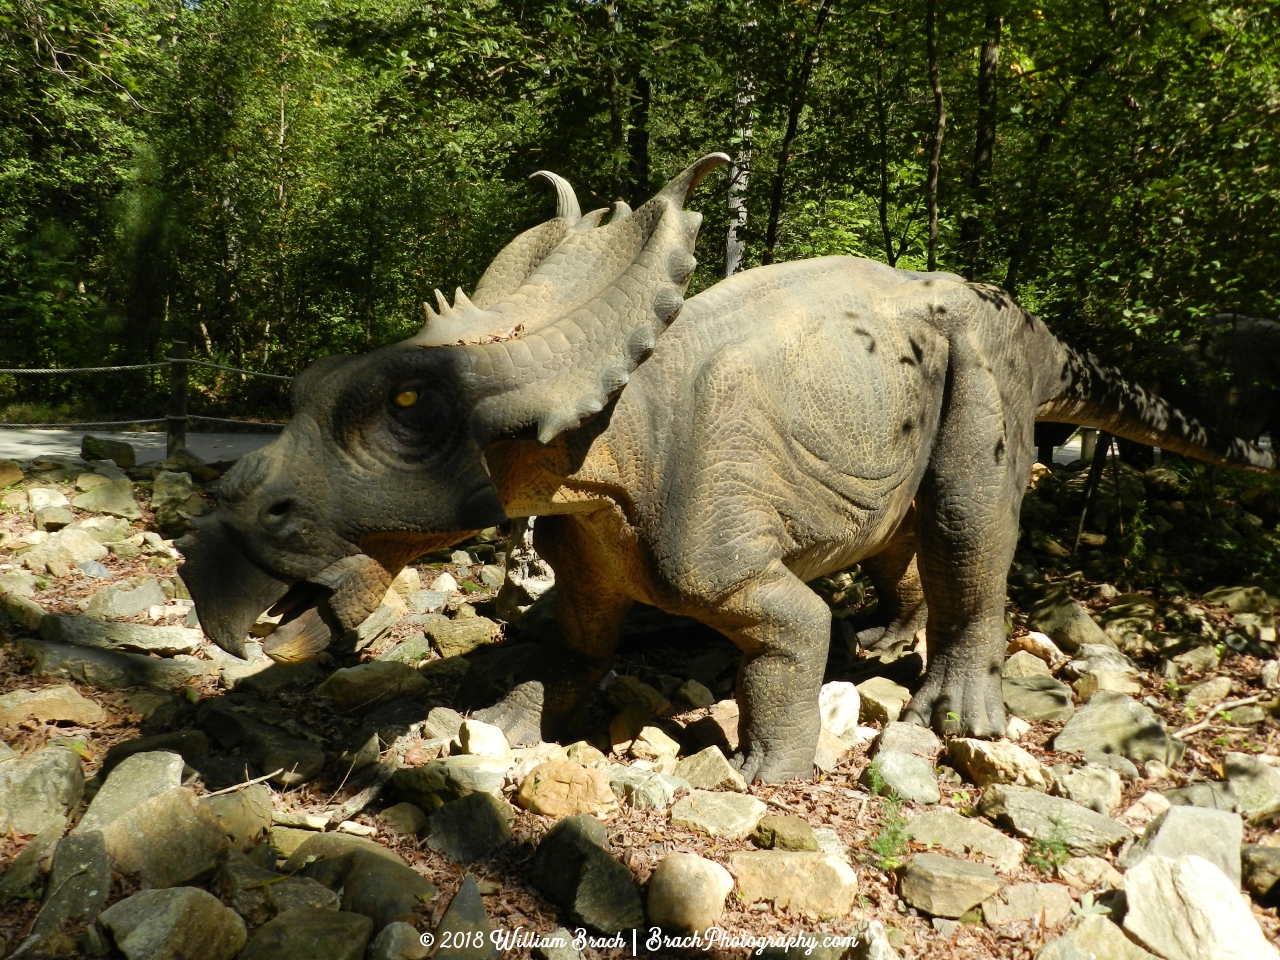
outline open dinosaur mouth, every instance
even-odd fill
[[[286,664],[303,662],[317,656],[345,632],[328,604],[332,593],[328,588],[305,581],[300,581],[293,585],[283,597],[267,611],[268,615],[281,617],[279,627],[265,639],[262,651],[276,662]]]

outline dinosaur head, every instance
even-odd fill
[[[282,615],[281,626],[263,647],[273,658],[286,663],[314,656],[376,609],[399,570],[418,555],[463,540],[506,516],[483,459],[486,447],[496,439],[529,433],[545,444],[604,408],[678,313],[695,263],[692,253],[701,216],[682,207],[705,173],[728,158],[715,153],[693,164],[635,212],[619,202],[609,223],[600,225],[604,210],[582,215],[568,183],[547,173],[558,194],[557,216],[519,236],[494,259],[469,300],[460,289],[452,306],[437,292],[438,308],[425,307],[428,324],[413,338],[359,357],[327,357],[302,372],[292,390],[293,417],[276,442],[242,459],[217,485],[218,506],[179,545],[186,558],[180,573],[192,593],[203,628],[221,647],[242,657],[247,629],[267,609]]]

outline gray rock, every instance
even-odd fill
[[[1098,752],[1119,754],[1136,763],[1154,759],[1172,765],[1180,759],[1184,748],[1180,741],[1172,740],[1150,709],[1127,696],[1108,692],[1098,692],[1073,716],[1053,741],[1053,749],[1059,751]]]
[[[133,495],[133,485],[128,479],[111,481],[73,498],[71,505],[87,512],[105,514],[132,520],[141,519],[142,512]]]
[[[1023,844],[1009,837],[980,820],[962,816],[953,810],[941,808],[918,815],[906,825],[907,836],[918,843],[937,847],[960,856],[980,856],[991,862],[1000,871],[1009,872],[1017,869],[1024,859],[1025,851]]]
[[[450,594],[442,591],[421,590],[410,599],[408,604],[411,610],[417,613],[437,613],[443,610],[447,606]]]
[[[280,727],[258,721],[246,712],[237,711],[234,704],[224,697],[204,700],[197,712],[197,723],[225,749],[242,751],[258,769],[267,774],[279,771],[270,781],[280,786],[295,786],[313,779],[324,768],[325,754],[317,744],[298,736],[293,736]]]
[[[240,952],[246,942],[246,926],[240,916],[203,890],[192,887],[176,887],[162,890],[143,890],[117,903],[102,913],[99,923],[110,931],[117,946],[129,960],[230,960]]]
[[[1124,889],[1127,908],[1122,925],[1129,936],[1167,960],[1276,960],[1276,949],[1269,944],[1237,888],[1216,866],[1197,856],[1173,858],[1150,856],[1125,874]]]
[[[315,880],[299,876],[283,876],[254,862],[243,854],[233,850],[215,876],[212,887],[215,893],[236,912],[254,925],[259,925],[288,910],[304,907],[335,911],[339,910],[341,901],[338,895]]]
[[[402,802],[385,809],[378,815],[385,825],[394,832],[406,836],[421,834],[429,826],[429,818],[421,809],[412,803]]]
[[[0,833],[38,834],[58,818],[67,817],[83,795],[84,781],[80,758],[71,750],[61,746],[49,746],[29,755],[0,762]]]
[[[445,804],[431,816],[428,845],[458,863],[466,864],[487,856],[510,840],[515,811],[509,803],[485,793],[475,792]]]
[[[1109,816],[1114,809],[1120,805],[1122,797],[1122,784],[1120,774],[1112,768],[1099,765],[1087,764],[1081,768],[1067,765],[1057,765],[1051,769],[1050,792],[1080,804],[1105,816]]]
[[[131,623],[107,622],[88,616],[74,616],[51,614],[42,619],[40,629],[43,639],[53,642],[62,642],[91,647],[134,651],[168,657],[180,654],[193,654],[204,644],[202,631],[176,626],[153,626]],[[160,592],[159,585],[152,581],[156,592]],[[147,588],[140,587],[135,593],[142,592]],[[164,603],[162,592],[160,603]]]
[[[1007,678],[1024,678],[1034,676],[1052,677],[1052,672],[1046,662],[1035,655],[1024,650],[1018,650],[1006,660],[1002,669],[1002,677]]]
[[[636,809],[666,809],[673,803],[677,792],[693,790],[692,785],[681,777],[657,773],[623,764],[610,764],[606,770],[611,790],[620,802],[624,802]]]
[[[494,642],[496,638],[494,622],[482,617],[463,619],[432,621],[424,625],[424,633],[430,640],[442,658],[461,656]]]
[[[1131,869],[1149,856],[1176,858],[1187,855],[1196,855],[1212,863],[1239,887],[1241,880],[1241,846],[1243,842],[1243,825],[1239,816],[1233,813],[1190,806],[1174,806],[1159,815],[1148,824],[1142,836],[1121,858],[1120,865],[1125,870]]]
[[[674,804],[671,809],[670,820],[672,826],[713,837],[722,837],[733,840],[743,839],[751,834],[767,810],[766,804],[756,798],[740,794],[694,790]]]
[[[120,518],[97,516],[87,518],[73,524],[72,528],[84,531],[101,544],[107,544],[124,540],[130,537],[131,527],[129,521]]]
[[[1075,710],[1072,698],[1072,691],[1068,685],[1049,676],[1030,676],[1021,678],[1002,678],[1002,692],[1005,706],[1009,713],[1029,722],[1044,721],[1062,722],[1070,719]]]
[[[77,568],[86,576],[92,579],[106,579],[111,575],[109,569],[97,560],[88,560],[77,565]]]
[[[113,650],[105,650],[22,637],[17,644],[19,653],[33,661],[33,673],[37,676],[70,680],[102,689],[124,689],[141,686],[163,689],[183,689],[188,681],[204,674],[203,666],[193,662],[167,660]]]
[[[22,564],[38,575],[47,571],[57,576],[65,576],[80,563],[89,560],[100,560],[107,556],[108,550],[87,532],[72,526],[59,530],[42,543],[21,553]]]
[[[752,835],[752,840],[759,848],[805,852],[816,852],[820,850],[813,828],[802,818],[795,816],[775,816],[769,815],[762,818]]]
[[[153,510],[166,503],[173,502],[183,505],[197,491],[190,474],[163,470],[158,473],[153,481],[150,502]]]
[[[422,634],[410,637],[378,655],[377,661],[401,663],[415,668],[424,661],[432,658],[434,654],[430,641]]]
[[[65,507],[69,505],[65,496],[59,490],[49,487],[32,487],[27,490],[28,507],[33,514],[50,507]]]
[[[676,765],[674,773],[698,790],[747,792],[747,785],[741,774],[728,761],[717,746],[709,746],[690,757],[680,760]]]
[[[640,927],[644,922],[644,910],[630,870],[611,856],[603,845],[607,842],[604,825],[586,814],[565,817],[549,830],[539,845],[532,862],[531,877],[534,886],[567,913],[573,923],[601,933],[610,934]],[[731,800],[750,799],[734,794],[706,794],[715,797]]]
[[[915,753],[882,749],[876,755],[872,763],[865,769],[859,782],[870,790],[879,785],[879,792],[885,795],[895,793],[905,801],[927,804],[936,804],[942,799],[931,761]]]
[[[1153,955],[1142,949],[1129,940],[1118,926],[1104,917],[1095,914],[1085,916],[1065,935],[1046,944],[1036,955],[1036,960],[1158,960]]]
[[[203,732],[198,730],[180,730],[172,732],[123,741],[112,746],[104,757],[100,774],[106,776],[125,760],[137,754],[151,752],[164,752],[180,755],[185,761],[205,755],[209,752],[209,739]]]
[[[366,948],[373,933],[373,920],[359,914],[304,907],[286,910],[258,929],[238,960],[364,960]]]
[[[1229,782],[1199,782],[1180,788],[1174,788],[1163,792],[1163,796],[1174,806],[1189,806],[1233,813],[1237,810],[1238,801]]]
[[[437,759],[419,767],[398,770],[389,783],[396,794],[426,811],[433,811],[448,802],[475,792],[487,793],[500,798],[509,764],[488,758],[464,755]]]
[[[1263,905],[1274,905],[1280,890],[1277,886],[1280,881],[1280,848],[1255,844],[1247,844],[1241,847],[1242,876],[1245,888]]]
[[[385,858],[394,863],[403,864],[401,858],[394,852],[371,840],[342,833],[320,833],[310,832],[305,841],[288,858],[283,868],[287,873],[295,873],[322,861],[328,861],[328,866],[318,874],[325,886],[336,887],[341,886],[341,878],[348,866],[346,858],[349,854],[362,851]],[[316,871],[312,871],[308,876],[316,875]]]
[[[897,751],[907,753],[914,753],[930,759],[936,758],[942,749],[942,743],[932,730],[921,725],[901,722],[892,722],[885,725],[872,744],[869,752],[873,757],[882,751]]]
[[[46,506],[35,512],[34,517],[34,524],[37,530],[52,532],[62,529],[75,521],[75,517],[67,507],[59,506]]]
[[[55,955],[74,955],[74,950],[66,950],[66,936],[60,929],[62,924],[91,922],[97,917],[110,892],[111,882],[110,864],[101,833],[94,832],[83,835],[71,835],[63,838],[56,847],[42,905],[24,947],[37,957],[43,952]]]
[[[0,877],[0,902],[11,899],[39,899],[43,886],[41,863],[52,855],[66,828],[67,821],[65,817],[57,816],[27,844]]]
[[[703,931],[716,924],[724,912],[726,896],[733,890],[734,878],[719,864],[691,853],[675,853],[664,858],[651,875],[648,884],[646,904],[648,922],[665,930],[683,932]]]
[[[1085,762],[1091,765],[1103,767],[1114,770],[1124,779],[1131,780],[1138,778],[1140,773],[1135,764],[1127,758],[1118,754],[1104,752],[1097,750],[1084,751]]]
[[[165,887],[182,884],[212,872],[220,863],[229,849],[229,842],[215,816],[201,805],[192,790],[179,787],[154,796],[110,821],[101,832],[112,862],[121,872],[137,875],[144,886]]]
[[[468,875],[451,901],[436,930],[436,935],[442,945],[435,955],[438,960],[498,960],[500,954],[490,940],[492,927],[474,876]],[[447,940],[450,945],[444,947]]]
[[[1033,605],[1028,621],[1028,627],[1046,634],[1067,652],[1073,653],[1085,645],[1099,645],[1114,647],[1113,643],[1083,607],[1071,597],[1064,587],[1055,587],[1045,591],[1040,600]]]
[[[377,935],[369,948],[368,960],[425,960],[430,948],[421,943],[420,934],[411,924],[396,922],[387,925]]]
[[[349,845],[345,851],[307,863],[301,870],[302,875],[314,879],[335,891],[341,890],[342,910],[362,914],[373,919],[375,931],[392,922],[411,922],[417,907],[433,898],[437,891],[432,883],[375,844],[359,845]],[[314,840],[308,840],[290,859],[290,864],[300,859],[304,862],[312,855],[305,851],[320,849]]]
[[[122,761],[109,774],[76,829],[77,833],[103,829],[109,824],[154,797],[181,786],[184,759],[176,753],[156,751],[135,754]]]
[[[984,922],[992,927],[1022,922],[1034,922],[1046,927],[1056,927],[1070,917],[1074,903],[1068,887],[1055,883],[1020,883],[1003,888],[998,895],[985,901],[982,906]]]
[[[1125,826],[1069,800],[1051,796],[1026,788],[1010,785],[995,785],[985,790],[978,807],[981,813],[1004,824],[1017,836],[1043,841],[1060,840],[1075,855],[1099,855],[1133,837],[1132,831]]]
[[[224,832],[234,845],[243,850],[255,845],[270,829],[272,822],[272,796],[269,786],[259,783],[231,793],[202,799],[200,803],[216,817]]]
[[[429,682],[411,666],[405,663],[385,660],[374,660],[336,671],[316,689],[316,693],[331,697],[340,711],[369,710],[400,697],[410,697],[426,688]]]
[[[152,606],[165,604],[166,598],[158,581],[152,579],[135,586],[126,581],[109,584],[99,589],[90,599],[85,608],[85,615],[98,620],[113,619],[124,619],[140,615]],[[69,636],[49,639],[71,639]]]
[[[1239,811],[1252,823],[1273,823],[1280,818],[1280,771],[1254,756],[1230,751],[1225,757],[1224,766],[1227,781],[1236,798]]]
[[[82,439],[79,456],[86,461],[113,461],[117,467],[127,469],[136,466],[136,451],[128,442],[114,438],[85,435]]]
[[[899,885],[899,895],[910,905],[932,916],[958,918],[999,891],[1002,883],[990,867],[931,853],[921,853],[912,857],[902,875]]]
[[[542,944],[533,948],[532,953],[534,960],[583,960],[583,956],[573,945],[575,934],[562,927],[542,937]]]

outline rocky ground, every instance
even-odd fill
[[[1037,471],[1013,574],[1004,685],[1010,736],[1001,742],[946,739],[896,721],[922,665],[922,643],[874,654],[862,649],[875,598],[856,570],[816,583],[836,613],[815,778],[776,786],[746,785],[725,758],[736,747],[735,648],[701,626],[638,610],[615,670],[594,697],[580,742],[516,745],[466,709],[500,697],[545,628],[546,586],[521,530],[492,532],[410,567],[351,640],[357,654],[299,666],[274,665],[254,642],[243,662],[205,641],[177,572],[173,538],[205,504],[220,467],[185,457],[136,469],[125,449],[88,445],[85,459],[0,463],[0,867],[0,950],[5,956],[319,960],[498,956],[484,932],[512,932],[501,956],[631,957],[630,932],[614,945],[536,946],[527,937],[583,927],[595,938],[636,927],[639,956],[746,956],[743,944],[650,945],[651,926],[674,934],[711,925],[729,937],[815,938],[772,955],[867,958],[1276,958],[1280,867],[1280,746],[1275,745],[1280,685],[1273,616],[1280,594],[1266,578],[1275,521],[1269,487],[1242,488],[1186,467],[1111,468],[1092,507],[1092,529],[1072,552],[1085,470]],[[826,936],[857,939],[855,947],[820,945]],[[253,630],[260,642],[275,628],[266,617]]]

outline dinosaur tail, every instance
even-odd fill
[[[1058,341],[1055,345],[1058,363],[1056,384],[1050,386],[1050,397],[1039,406],[1037,421],[1061,422],[1101,429],[1120,437],[1214,464],[1259,473],[1280,474],[1280,463],[1275,455],[1254,443],[1216,430],[1191,417],[1145,389],[1124,379],[1119,370],[1102,365],[1091,353],[1081,353]]]

